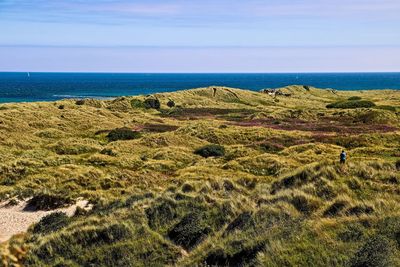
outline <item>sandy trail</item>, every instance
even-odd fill
[[[0,203],[0,243],[4,242],[11,238],[14,235],[19,233],[26,232],[29,227],[33,224],[39,221],[43,217],[54,212],[59,211],[65,212],[68,216],[72,216],[74,214],[77,207],[87,208],[89,202],[85,200],[79,200],[73,205],[69,207],[48,211],[27,211],[23,209],[27,206],[27,201],[21,201],[18,205],[12,206],[7,206],[7,202]]]

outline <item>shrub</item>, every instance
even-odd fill
[[[227,191],[231,191],[235,189],[234,185],[231,181],[227,180],[225,180],[224,179],[223,186],[226,192]]]
[[[64,105],[60,105],[59,104],[58,109],[62,110],[66,107]]]
[[[144,107],[148,109],[160,109],[161,105],[159,100],[156,98],[148,98],[146,99],[145,99],[144,103]]]
[[[83,99],[78,99],[80,100],[76,100],[75,104],[78,105],[84,105],[85,104],[85,100]]]
[[[9,200],[6,205],[8,207],[15,206],[19,204],[19,201],[17,199],[13,198]]]
[[[211,157],[220,157],[225,155],[225,149],[223,146],[215,144],[210,144],[212,145],[207,145],[196,150],[195,151],[194,153],[201,156],[206,158]]]
[[[341,101],[329,104],[325,107],[330,108],[348,109],[363,108],[370,108],[376,106],[372,101],[364,100],[348,100],[346,101]]]
[[[372,237],[368,240],[366,242],[356,253],[350,261],[350,267],[381,267],[392,266],[392,256],[395,250],[394,246],[390,241],[390,240],[382,236],[377,235]]]
[[[345,242],[349,242],[360,241],[364,236],[364,234],[362,226],[359,224],[351,224],[347,226],[346,229],[338,233],[337,237],[342,241]]]
[[[227,227],[224,233],[224,235],[234,232],[236,230],[244,230],[253,227],[255,227],[256,224],[251,213],[252,212],[246,212],[242,213],[231,222]]]
[[[374,208],[370,206],[364,205],[358,205],[353,207],[352,207],[347,210],[346,213],[350,215],[354,215],[359,216],[363,214],[370,214],[374,212]]]
[[[54,212],[42,218],[38,223],[34,225],[33,229],[33,233],[43,233],[45,234],[53,232],[59,230],[67,225],[69,221],[69,217],[63,212]]]
[[[326,209],[323,214],[324,217],[332,217],[337,215],[349,204],[345,201],[343,201],[339,200],[335,202]]]
[[[129,128],[123,127],[125,128],[118,128],[111,131],[109,133],[107,136],[107,137],[110,142],[120,140],[131,140],[135,139],[140,138],[141,134],[140,133]]]
[[[169,100],[167,103],[167,105],[170,109],[171,108],[175,106],[175,102],[173,100]]]
[[[141,100],[137,99],[132,99],[130,103],[132,108],[145,108],[145,106],[143,102]]]
[[[182,192],[186,192],[185,193],[194,191],[195,189],[193,186],[187,183],[185,183],[182,187]]]
[[[398,160],[395,162],[395,166],[398,171],[400,171],[400,160]]]
[[[193,212],[183,217],[181,221],[172,228],[168,233],[168,237],[176,244],[181,246],[187,250],[194,248],[196,246],[211,232],[211,228],[203,222],[203,217],[201,213]]]
[[[27,204],[27,208],[25,209],[44,210],[51,210],[67,206],[68,205],[73,203],[73,201],[71,197],[44,193],[40,193],[29,200]]]
[[[362,98],[358,96],[351,96],[353,97],[349,97],[348,100],[351,101],[355,101],[363,99]]]
[[[395,241],[396,242],[398,247],[400,247],[400,217],[398,216],[394,216],[392,217],[385,217],[383,221],[379,222],[378,227],[378,233],[383,236],[385,236],[390,239]]]

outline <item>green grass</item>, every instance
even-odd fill
[[[365,108],[369,108],[377,106],[372,101],[366,100],[358,100],[350,99],[346,101],[340,101],[329,104],[325,107],[329,108],[346,109]]]
[[[0,200],[31,199],[36,208],[47,210],[72,204],[78,198],[84,198],[94,205],[91,211],[80,210],[71,219],[57,213],[44,218],[25,233],[0,246],[0,253],[6,263],[19,262],[26,266],[201,266],[207,265],[232,266],[365,266],[372,264],[399,265],[400,224],[399,191],[400,115],[390,108],[400,106],[400,91],[335,92],[300,86],[290,86],[280,90],[287,95],[273,97],[262,93],[222,87],[197,89],[151,96],[126,97],[103,101],[86,99],[77,104],[72,100],[44,103],[3,104],[0,113],[0,152],[2,156],[0,167]],[[349,155],[346,165],[339,165],[339,154],[344,148]],[[367,100],[377,104],[374,108],[354,109],[365,106]],[[326,109],[327,103],[337,103],[334,109]],[[156,100],[150,108],[146,99]],[[173,100],[175,107],[168,103]]]

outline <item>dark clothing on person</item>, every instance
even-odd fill
[[[340,155],[340,163],[344,164],[346,161],[346,153],[343,151]]]

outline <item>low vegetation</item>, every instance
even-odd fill
[[[71,218],[60,212],[47,215],[25,233],[14,237],[0,246],[2,265],[46,266],[400,266],[400,173],[400,113],[380,106],[400,107],[400,91],[371,91],[355,92],[322,90],[307,86],[292,86],[279,89],[276,95],[222,87],[204,88],[149,96],[123,97],[112,100],[59,101],[55,103],[34,103],[4,104],[0,110],[0,149],[2,156],[0,167],[0,199],[6,203],[23,199],[28,201],[27,211],[53,210],[71,205],[79,198],[87,199],[93,206],[92,210],[79,209]],[[342,165],[337,161],[343,148],[348,154],[347,164]],[[326,108],[327,103],[333,103],[331,108]]]
[[[367,100],[358,100],[353,97],[353,98],[346,101],[340,101],[329,104],[325,107],[329,108],[346,109],[365,108],[369,108],[374,107],[376,106],[374,102]]]
[[[129,128],[118,128],[113,130],[112,130],[108,133],[107,138],[110,142],[121,140],[131,140],[136,139],[140,137],[140,133]]]
[[[223,146],[214,144],[210,144],[197,149],[196,149],[194,153],[201,156],[206,158],[211,157],[220,157],[225,155],[225,149]]]

